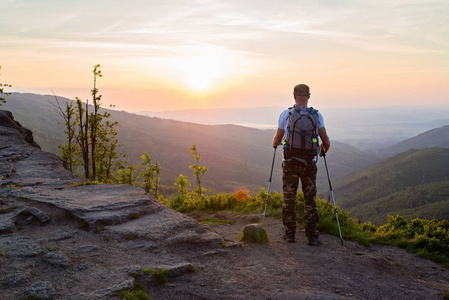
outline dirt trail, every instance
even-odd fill
[[[345,241],[342,246],[338,237],[325,234],[320,237],[324,244],[319,247],[308,246],[303,230],[296,233],[296,243],[286,243],[280,238],[282,234],[282,223],[278,220],[268,218],[266,223],[270,240],[269,244],[250,244],[237,246],[237,237],[243,226],[248,224],[248,217],[227,215],[229,219],[236,218],[236,222],[231,225],[225,224],[208,227],[225,238],[230,247],[225,249],[197,256],[194,249],[178,249],[188,261],[192,262],[198,269],[195,273],[183,276],[163,286],[153,286],[148,290],[153,299],[441,299],[444,292],[449,289],[449,270],[428,260],[418,258],[402,249],[388,246],[374,246],[366,247],[351,241]],[[217,214],[222,219],[226,214]]]

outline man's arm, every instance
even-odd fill
[[[283,129],[278,128],[276,133],[273,138],[272,143],[273,147],[277,147],[281,142],[285,132]]]
[[[330,140],[326,130],[325,127],[323,127],[319,129],[319,135],[322,142],[321,146],[321,150],[324,154],[325,153],[329,150],[330,146]]]

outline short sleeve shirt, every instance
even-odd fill
[[[288,114],[290,110],[288,109],[284,111],[280,115],[278,123],[278,127],[286,132],[287,132],[288,122]],[[324,120],[322,115],[318,110],[317,115],[318,113],[318,119],[319,123],[317,127],[318,127],[318,129],[322,128],[326,125],[324,125]]]

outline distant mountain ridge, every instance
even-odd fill
[[[398,107],[369,108],[347,107],[338,107],[334,108],[322,107],[311,98],[310,105],[319,109],[323,116],[331,140],[337,140],[354,146],[366,151],[376,153],[382,149],[393,145],[431,129],[449,124],[449,105],[410,107],[406,106]],[[159,112],[138,112],[140,114],[167,119],[211,125],[226,124],[237,124],[262,129],[276,129],[279,114],[288,107],[272,106],[274,107],[254,107],[211,109],[174,110]]]
[[[353,216],[360,218],[364,221],[370,221],[380,224],[385,223],[388,214],[393,215],[398,214],[407,218],[423,218],[427,219],[436,218],[449,220],[449,149],[442,148],[419,149],[421,150],[412,149],[384,160],[354,174],[349,175],[337,181],[334,187],[335,196],[339,205],[352,212]]]
[[[390,147],[386,148],[379,152],[379,155],[384,156],[384,157],[394,155],[398,153],[404,152],[410,149],[419,149],[435,147],[449,148],[449,124],[441,127],[432,129],[416,136],[412,138],[408,139]]]
[[[190,147],[195,143],[201,154],[202,159],[201,164],[210,167],[205,176],[205,186],[210,188],[215,192],[231,192],[240,188],[246,188],[256,192],[260,187],[266,188],[268,181],[273,153],[271,142],[275,130],[262,130],[234,125],[204,125],[142,116],[120,111],[107,110],[112,114],[112,119],[120,122],[117,128],[119,142],[123,144],[122,151],[127,153],[129,163],[138,165],[142,162],[140,156],[145,152],[149,153],[154,162],[158,161],[161,165],[161,184],[174,187],[173,183],[180,173],[189,176],[189,182],[194,182],[189,166],[195,163],[190,156]],[[17,121],[32,130],[36,140],[43,150],[58,153],[57,145],[64,141],[63,126],[57,123],[63,120],[51,105],[49,101],[53,101],[55,96],[14,93],[7,98],[8,103],[1,108],[13,112]],[[328,157],[330,171],[333,178],[337,178],[343,174],[366,167],[379,160],[376,156],[366,154],[354,147],[333,141],[332,149]],[[272,188],[280,191],[282,187],[281,172],[282,149],[278,148],[277,153]],[[327,182],[324,167],[320,167],[318,178],[319,185],[324,187]],[[59,101],[71,101],[60,96]]]
[[[286,108],[280,107],[243,107],[241,108],[204,109],[173,110],[160,112],[144,111],[138,112],[136,114],[148,116],[187,122],[192,122],[207,125],[242,124],[253,124],[253,127],[264,129],[275,129],[277,125],[277,120],[280,113]]]

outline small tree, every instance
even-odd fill
[[[180,196],[184,196],[188,193],[188,189],[191,185],[188,181],[187,177],[182,174],[179,174],[179,176],[177,180],[173,183],[178,187],[178,193]]]
[[[173,197],[169,203],[169,207],[175,210],[182,212],[185,210],[185,202],[187,197],[186,197],[188,192],[188,188],[191,184],[188,182],[187,177],[181,174],[180,173],[178,178],[174,183],[178,188],[178,194],[174,197]]]
[[[191,149],[191,154],[192,158],[197,162],[193,165],[189,166],[189,168],[193,169],[193,173],[196,180],[196,184],[197,186],[194,192],[196,192],[201,198],[203,189],[202,184],[202,178],[204,174],[208,171],[208,167],[207,166],[203,166],[203,167],[199,165],[199,161],[201,160],[201,156],[199,152],[198,152],[195,144],[194,143]]]
[[[126,184],[133,185],[136,181],[136,177],[134,174],[137,169],[137,166],[135,165],[131,165],[121,169],[117,170],[117,182],[120,184]]]
[[[142,178],[142,186],[147,193],[153,190],[155,198],[158,198],[158,186],[160,179],[160,171],[161,167],[159,162],[152,166],[150,155],[145,152],[140,158],[144,160],[141,165],[144,169],[140,173],[137,178]]]
[[[93,107],[94,111],[90,117],[90,138],[91,154],[92,174],[92,178],[94,181],[97,177],[96,168],[97,164],[96,149],[96,144],[98,137],[98,132],[102,118],[98,112],[101,105],[101,95],[98,94],[98,90],[96,84],[97,78],[103,77],[100,69],[99,71],[100,65],[96,64],[92,72],[94,76],[93,77],[93,88],[91,92],[93,101]]]
[[[56,95],[54,95],[57,104],[50,102],[57,109],[64,120],[65,131],[64,132],[66,136],[66,143],[63,145],[59,145],[58,148],[61,149],[61,155],[63,160],[68,163],[68,168],[70,172],[74,172],[76,157],[79,151],[79,146],[76,142],[76,128],[78,124],[78,119],[75,110],[75,108],[72,102],[64,102],[64,106],[62,107]]]
[[[10,95],[10,93],[5,93],[4,90],[5,87],[11,87],[11,85],[3,83],[0,83],[0,101],[0,106],[2,106],[2,104],[6,103],[6,99],[3,97],[1,97],[3,95]],[[0,64],[0,70],[1,72],[1,68],[2,68]]]
[[[96,175],[97,179],[101,182],[110,182],[112,179],[114,170],[117,170],[123,167],[125,154],[119,154],[116,149],[120,146],[117,139],[116,140],[117,132],[114,127],[119,123],[115,122],[106,121],[104,124],[100,124],[97,130],[97,138],[95,155],[96,159]],[[106,111],[101,117],[105,119],[110,116]]]
[[[138,176],[140,178],[142,178],[142,186],[145,190],[147,193],[154,188],[154,168],[152,164],[151,163],[151,159],[149,154],[145,152],[141,157],[141,159],[145,160],[141,164],[144,168]]]
[[[65,121],[67,139],[65,145],[60,146],[63,158],[68,162],[70,171],[74,172],[73,163],[76,161],[80,161],[84,169],[84,177],[91,180],[103,182],[110,182],[114,180],[113,170],[123,168],[123,161],[121,158],[125,156],[117,153],[118,142],[116,138],[117,134],[115,127],[118,123],[109,121],[110,113],[106,112],[101,114],[99,110],[101,107],[101,95],[98,94],[97,83],[97,78],[102,77],[102,73],[99,69],[101,65],[95,65],[93,69],[93,88],[91,91],[93,103],[93,112],[89,113],[89,103],[88,99],[85,104],[76,96],[76,105],[66,103],[63,109],[57,100],[56,106],[59,110]],[[81,156],[81,160],[77,159]]]
[[[84,176],[86,179],[89,178],[89,149],[88,126],[88,106],[87,101],[84,109],[83,104],[80,99],[76,96],[76,106],[78,121],[78,131],[77,140],[80,147],[83,162],[84,170]],[[84,116],[85,113],[85,118]]]
[[[156,163],[153,168],[155,176],[154,189],[154,195],[158,200],[158,189],[160,178],[160,174],[161,166],[159,162],[156,162]]]

